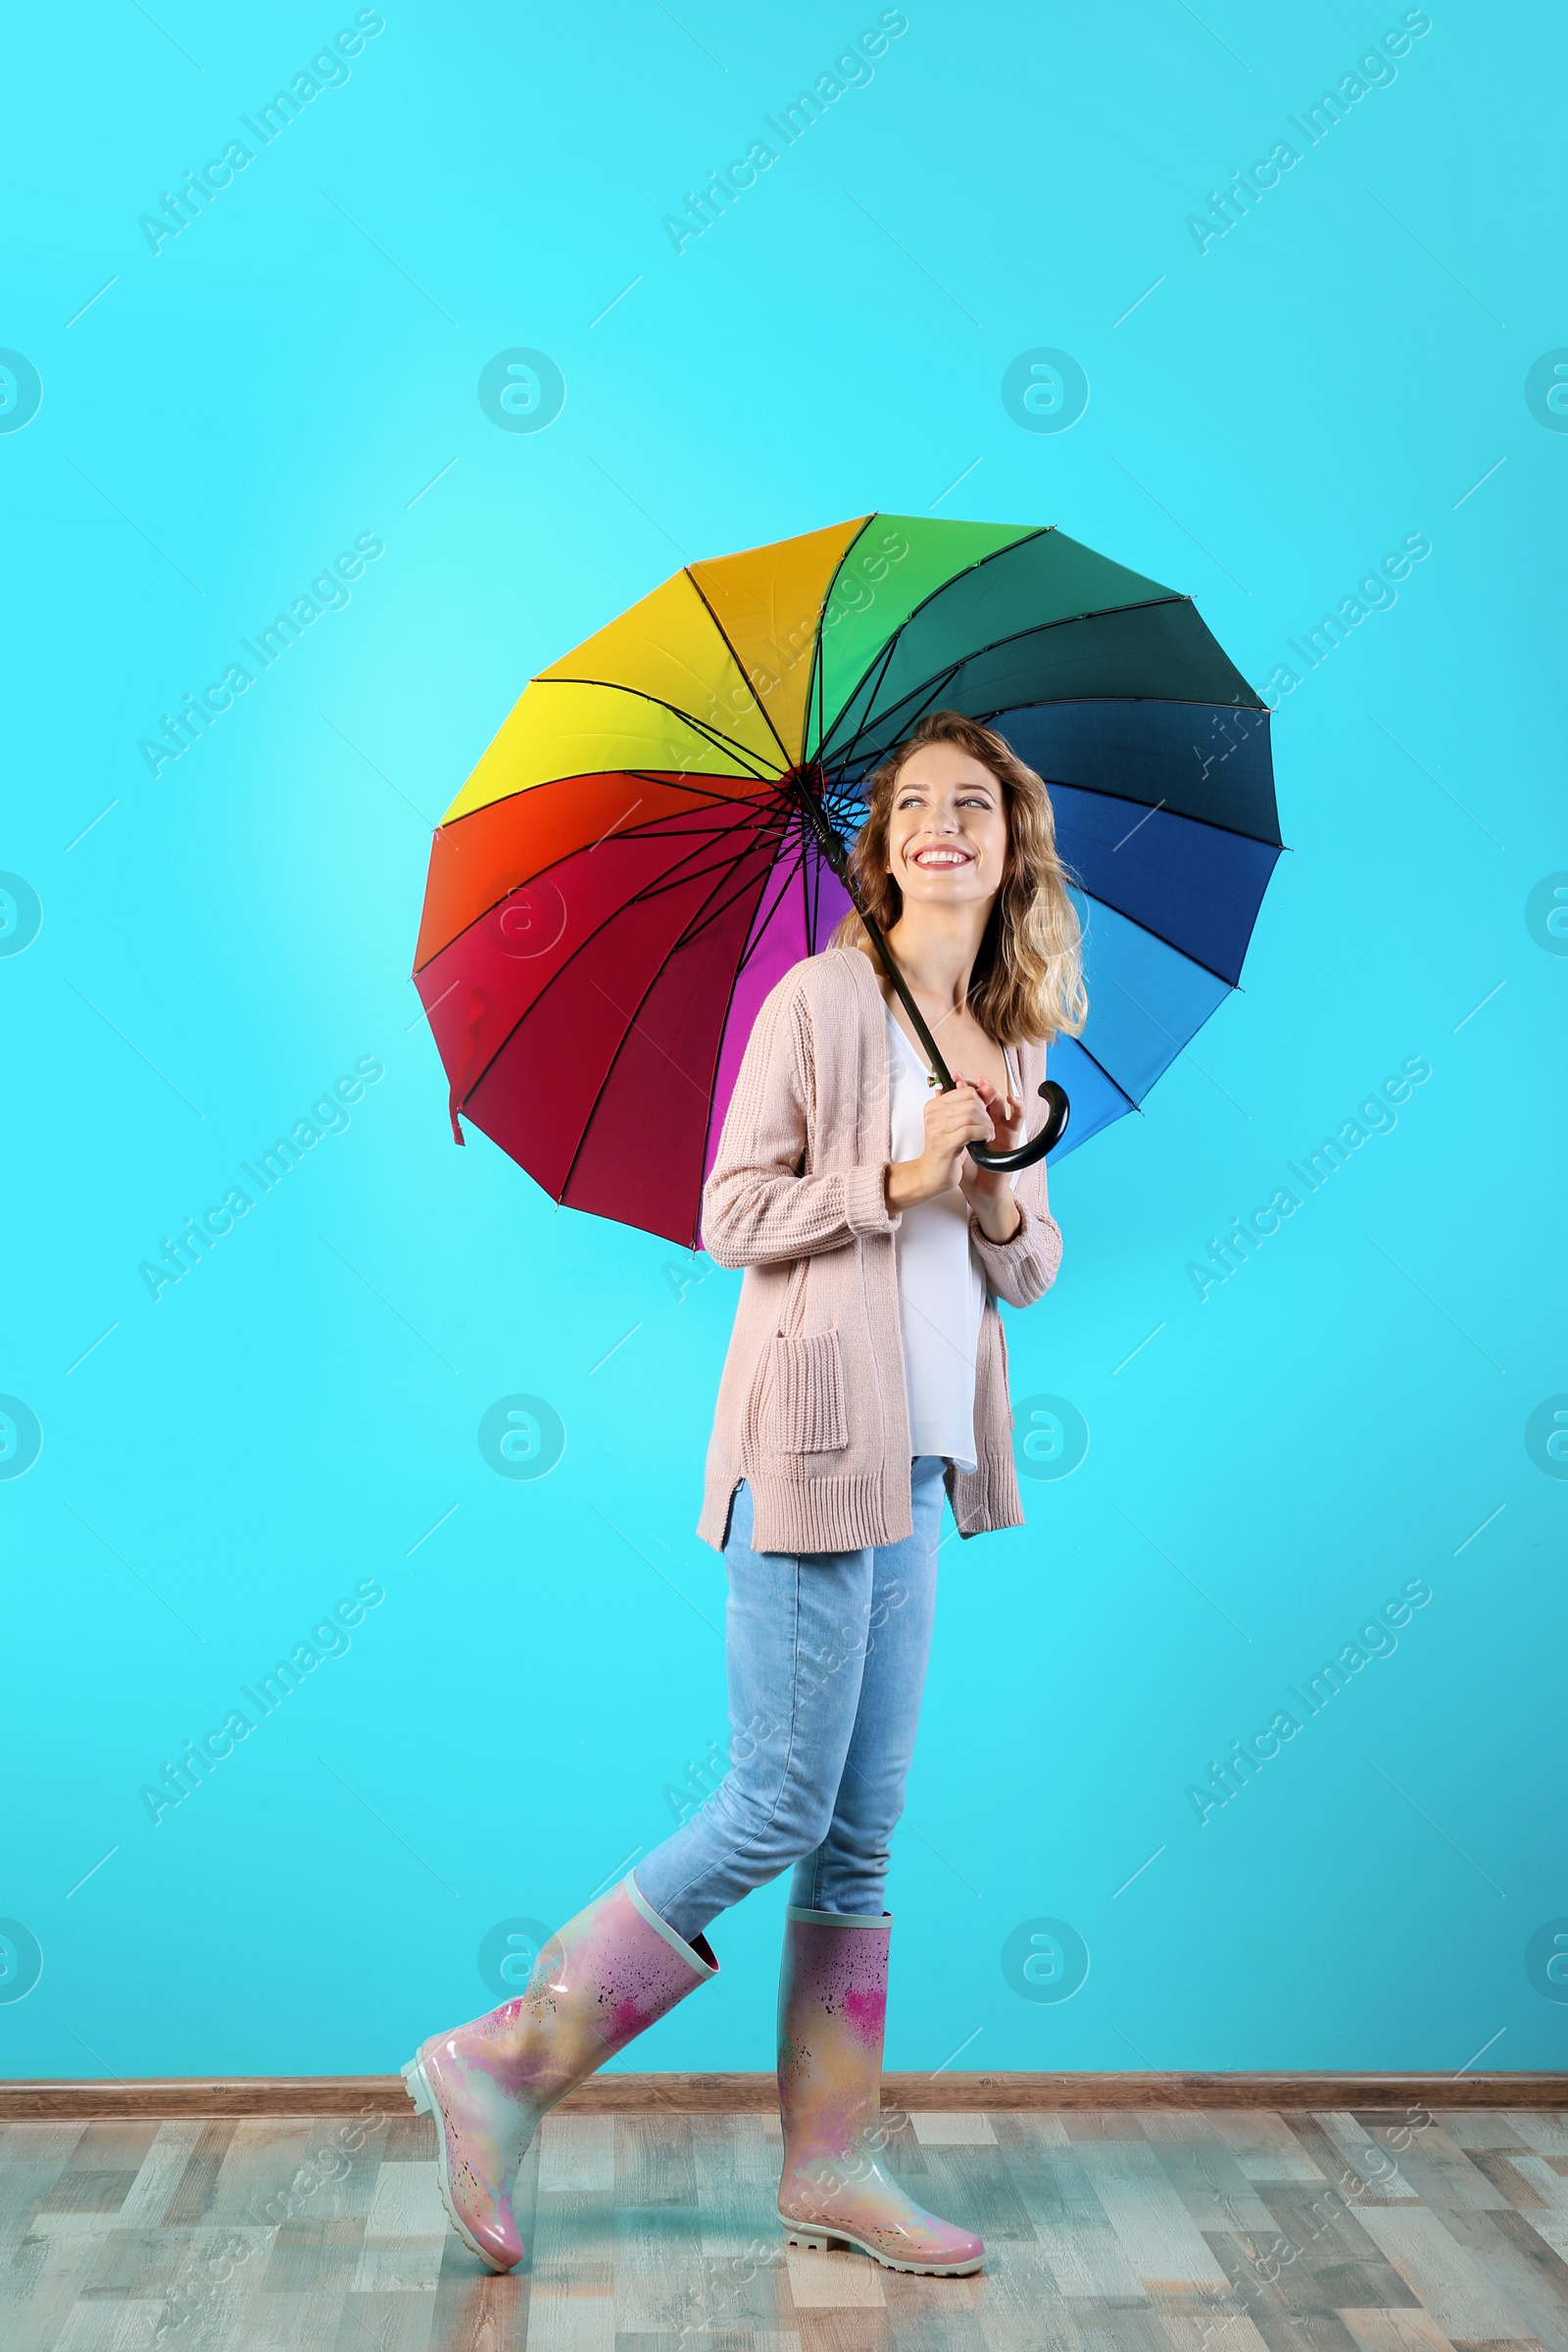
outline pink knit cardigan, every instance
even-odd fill
[[[909,1433],[893,1235],[901,1220],[886,1207],[883,1171],[892,1157],[889,1056],[884,1001],[868,958],[857,949],[832,949],[796,964],[766,997],[747,1046],[704,1200],[704,1247],[720,1266],[746,1269],[710,1437],[700,1537],[722,1549],[733,1493],[743,1479],[752,1491],[757,1550],[803,1553],[886,1545],[910,1535]],[[948,1490],[963,1536],[1024,1523],[1011,1448],[1005,1344],[995,1299],[1022,1308],[1039,1299],[1054,1280],[1062,1249],[1041,1162],[1017,1179],[1020,1228],[1004,1246],[989,1241],[971,1214],[970,1232],[987,1279],[973,1401],[976,1471],[951,1473]],[[1039,1128],[1045,1048],[1027,1045],[1016,1051],[1028,1119]]]

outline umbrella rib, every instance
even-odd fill
[[[626,1025],[607,1064],[604,1077],[595,1093],[557,1196],[558,1203],[564,1200],[604,1094],[633,1029],[643,1036],[700,1094],[704,1091],[697,1080],[670,1057],[637,1019],[670,960],[693,932],[694,924],[688,923],[666,951],[637,1000],[635,1012],[627,1013],[594,980],[593,984]],[[717,891],[711,893],[698,911],[699,917],[706,915]],[[706,1095],[710,1119],[711,1114],[711,1089]],[[704,1137],[705,1156],[708,1129],[705,1123]]]
[[[541,987],[537,995],[512,1024],[479,1069],[466,1084],[459,1107],[463,1107],[483,1081],[512,1041],[517,1030],[583,955],[629,906],[649,902],[662,892],[662,887],[644,886],[616,903],[568,954]]]
[[[1151,939],[1167,948],[1198,969],[1202,970],[1232,993],[1239,988],[1239,981],[1169,938],[1100,891],[1094,890],[1076,874],[1068,875],[1091,904],[1104,907]],[[695,879],[701,879],[707,871],[722,872],[733,866],[736,860],[727,858],[710,868],[695,866],[688,860],[677,861],[658,881],[642,885],[620,902],[621,906],[651,903],[674,888],[687,886]],[[777,913],[798,871],[802,874],[804,888],[808,888],[808,870],[803,844],[781,876],[777,899],[758,931],[758,937]],[[661,820],[652,820],[648,826],[629,828],[623,839],[635,836],[640,840],[667,840],[676,837],[656,829]],[[709,848],[713,842],[725,838],[737,828],[732,826],[714,830],[711,834],[690,836],[695,848]],[[581,852],[575,851],[538,869],[528,878],[530,884]],[[807,902],[808,938],[815,936],[815,902],[808,896]],[[1229,831],[1233,829],[1209,825],[1206,819],[1186,816],[1178,811],[1171,811],[1180,821],[1207,825],[1208,829]],[[479,911],[464,929],[469,929],[493,909],[493,906]],[[762,829],[760,815],[751,818],[760,835]],[[739,968],[744,969],[749,959],[749,954],[744,954]],[[1254,840],[1252,836],[1233,834],[1233,838]],[[1275,846],[1258,842],[1257,847],[1266,848]],[[817,888],[819,897],[820,873],[818,869]],[[464,935],[460,932],[449,946]],[[1254,909],[1253,924],[1255,928],[1256,913]],[[768,822],[777,821],[770,816]]]
[[[652,827],[638,838],[650,840],[688,839],[693,843],[693,855],[707,851],[716,844],[748,832],[760,839],[769,829],[782,829],[788,817],[787,804],[749,811],[745,819],[721,828],[693,829],[690,834],[657,833]],[[622,904],[627,905],[649,901],[705,868],[694,867],[690,858],[676,861],[655,880],[630,891]],[[748,854],[753,844],[748,841],[733,857],[721,861],[720,871],[723,864],[733,865],[738,858]]]
[[[715,789],[704,790],[703,779],[710,771],[686,769],[662,771],[626,768],[612,771],[585,771],[618,773],[633,779],[688,793],[694,801],[705,801],[715,809],[737,805],[749,805],[758,798],[755,793],[728,794]],[[714,786],[723,781],[743,782],[776,792],[781,779],[770,774],[723,777],[713,770],[711,780]],[[556,781],[571,781],[577,779],[566,777]]]
[[[1152,611],[1166,605],[1192,607],[1200,627],[1206,628],[1190,597],[1172,596],[1142,600],[1120,606],[1106,607],[1092,612],[1065,614],[1054,620],[1038,622],[1024,628],[1012,630],[998,638],[970,648],[956,661],[944,665],[945,674],[950,679],[970,662],[1006,646],[1019,643],[1026,639],[1065,627],[1128,612]],[[920,680],[880,713],[876,723],[880,725],[906,703],[916,698],[930,680]],[[1249,708],[1260,710],[1266,707],[1259,702],[1251,705],[1211,705],[1216,708]],[[864,733],[871,722],[869,705],[866,719],[858,729],[856,740]],[[1216,648],[1228,662],[1229,659],[1214,640]],[[901,637],[908,623],[905,622],[899,633]],[[1182,699],[1146,697],[1132,699]],[[896,640],[892,640],[889,649],[890,653]]]
[[[823,933],[823,860],[818,853],[818,858],[811,869],[811,928],[807,936],[814,941]],[[849,904],[853,911],[856,901],[852,898]]]
[[[649,770],[627,767],[571,771],[500,795],[454,819],[444,818],[436,831],[448,833],[509,801],[523,800],[531,792],[552,790],[556,785],[580,784],[597,775],[617,775],[688,794],[695,800],[707,800],[715,809],[755,799],[753,794],[738,795],[702,789],[707,770]],[[781,779],[770,774],[721,777],[713,770],[710,783],[733,782],[760,785],[776,792]]]
[[[881,673],[872,689],[865,708],[865,716],[857,727],[855,734],[839,764],[839,773],[844,773],[855,759],[860,739],[870,722],[870,714],[876,695],[885,678],[905,623],[895,631],[855,689],[855,693],[840,708],[840,714],[850,707],[864,685],[880,667]]]
[[[1141,1102],[1118,1081],[1105,1063],[1088,1047],[1084,1044],[1082,1038],[1076,1038],[1074,1042],[1129,1107],[1141,1110]],[[778,910],[795,879],[797,872],[801,872],[804,888],[807,864],[806,844],[803,837],[801,847],[791,860],[787,870],[782,879],[778,897],[768,917],[769,922]],[[714,915],[711,899],[710,899],[681,933],[668,952],[671,955],[690,938],[696,935]],[[1187,959],[1199,967],[1207,971],[1224,985],[1229,993],[1235,993],[1237,984],[1226,979],[1224,974],[1213,972],[1209,966],[1201,964],[1199,958],[1189,956]],[[639,897],[653,897],[661,894],[674,880],[672,876],[666,878],[664,882],[651,887],[648,891],[638,894]],[[756,926],[754,917],[754,934],[760,936],[760,929],[765,929],[765,923],[760,927]],[[744,969],[748,958],[744,954],[739,969]],[[1186,1040],[1176,1048],[1178,1052],[1185,1050]],[[1149,936],[1159,940],[1160,934],[1149,932]],[[1136,923],[1136,918],[1129,916],[1121,918]],[[1085,896],[1092,899],[1095,895],[1085,890]],[[1108,902],[1094,900],[1096,904],[1108,905]],[[1170,942],[1161,940],[1162,945],[1171,946]],[[1177,950],[1173,952],[1185,955],[1185,951]],[[1209,1015],[1199,1026],[1204,1026]],[[1147,926],[1137,925],[1141,929],[1147,930]],[[1111,910],[1121,913],[1119,907]],[[689,1077],[689,1073],[681,1073]]]
[[[814,671],[822,625],[832,581],[836,576],[840,565],[836,564],[818,599],[811,626],[811,666],[808,670],[807,692],[803,701],[801,738],[801,757],[805,758],[808,727],[809,719],[809,702],[811,679]],[[770,614],[774,625],[773,641],[776,646],[779,641],[777,607],[777,576],[775,571],[769,582]],[[867,515],[861,519],[849,544],[854,545],[873,516]],[[841,552],[840,564],[848,551],[848,547]]]
[[[709,1073],[709,1082],[706,1090],[698,1089],[705,1093],[706,1112],[702,1148],[702,1166],[706,1168],[711,1134],[713,1109],[719,1061],[721,1057],[730,1015],[733,1008],[734,985],[732,981],[729,1000],[726,1004],[723,1018],[719,1024],[711,1061]],[[700,923],[689,926],[688,930],[676,944],[677,949],[686,939],[697,935],[697,931],[714,918],[710,902],[701,917]],[[568,1169],[567,1176],[563,1185],[563,1196],[587,1135],[587,1127],[591,1126],[594,1113],[597,1109],[600,1098],[596,1097],[594,1107],[573,1154],[572,1169]],[[701,1186],[699,1189],[698,1212],[693,1224],[692,1235],[692,1245],[694,1249],[700,1246],[701,1210]],[[757,896],[760,900],[766,883],[766,872],[765,869],[757,891]],[[625,1039],[623,1035],[621,1047],[617,1048],[616,1054],[612,1060],[611,1069],[614,1067],[614,1059],[618,1059],[619,1053],[624,1050]],[[745,893],[744,889],[735,893],[727,904],[733,904],[738,899],[744,898]],[[755,905],[748,925],[749,930],[755,923]],[[650,1037],[649,1042],[657,1046],[657,1042]],[[691,1074],[682,1072],[688,1079]],[[666,1054],[664,1059],[672,1059]],[[690,1080],[693,1085],[698,1083],[694,1080]],[[648,992],[645,992],[644,1003]],[[676,1064],[671,1066],[680,1067]]]
[[[916,699],[931,683],[931,677],[943,677],[951,683],[971,661],[979,661],[987,654],[997,654],[1005,645],[1021,645],[1025,637],[1042,637],[1055,628],[1075,628],[1083,621],[1099,621],[1125,612],[1155,612],[1163,605],[1192,605],[1192,598],[1146,598],[1142,605],[1107,605],[1102,612],[1075,612],[1064,613],[1055,621],[1038,621],[1027,628],[1014,628],[1002,637],[992,637],[983,645],[972,645],[955,661],[943,664],[942,670],[934,670],[929,677],[922,677],[872,718],[872,701],[886,679],[886,670],[872,691],[872,699],[865,707],[865,717],[856,730],[856,743],[875,724],[882,728],[905,705]],[[1232,708],[1251,708],[1230,704],[1214,704],[1215,710],[1228,710]],[[1201,613],[1195,612],[1200,625],[1206,625],[1201,619]],[[1144,701],[1152,701],[1155,696],[1139,696]],[[895,646],[889,645],[889,658]],[[1242,677],[1242,672],[1237,671],[1237,677]],[[861,691],[856,686],[856,694]],[[1167,696],[1159,696],[1162,702]]]
[[[779,875],[777,894],[761,922],[754,921],[752,935],[742,953],[738,972],[747,968],[766,930],[781,909],[793,879],[797,864],[804,855],[804,843],[788,863],[776,853],[774,869]]]
[[[1203,970],[1220,982],[1229,990],[1235,990],[1240,983],[1183,948],[1179,948],[1162,934],[1100,894],[1093,891],[1079,877],[1071,876],[1086,898],[1116,912],[1120,918],[1134,925],[1148,936],[1180,955],[1197,968]],[[1205,826],[1213,830],[1227,833],[1233,838],[1249,841],[1261,848],[1276,848],[1280,846],[1262,841],[1258,836],[1242,833],[1239,829],[1219,825],[1211,820],[1190,815],[1182,811],[1171,810],[1171,815],[1180,821]],[[928,703],[934,702],[943,685],[951,678],[951,671],[946,679],[927,682],[934,687]],[[1257,908],[1253,910],[1252,923],[1254,927],[1261,905],[1260,896]],[[1122,701],[1149,698],[1084,698]],[[1194,708],[1208,708],[1224,709],[1230,706],[1208,706],[1195,705]],[[985,715],[981,723],[1000,714],[993,712]],[[1050,708],[1046,706],[1018,706],[1018,708]],[[1071,789],[1091,790],[1087,787],[1067,787]],[[1124,796],[1115,795],[1106,797],[1120,798]],[[1053,780],[1042,778],[1048,784]]]
[[[1240,989],[1240,981],[1219,970],[1164,935],[1101,893],[1090,889],[1082,880],[1072,877],[1085,898],[1093,905],[1116,913],[1118,917],[1181,957],[1195,968],[1203,971],[1223,984],[1229,993]],[[1261,893],[1249,929],[1249,942],[1261,908],[1262,897]]]
[[[1183,822],[1202,827],[1253,845],[1283,853],[1287,845],[1197,813],[1167,807],[1164,812]],[[1130,806],[1146,808],[1151,814],[1159,812],[1157,804],[1144,804],[1123,793],[1102,793],[1097,787],[1043,775],[1042,780],[1049,786],[1091,794],[1098,798],[1128,800]],[[1098,696],[1072,698],[1076,701],[1109,704],[1132,704],[1172,699],[1149,697]],[[1049,704],[1004,706],[984,715],[979,723],[989,723],[1014,710],[1054,708]],[[1182,702],[1181,707],[1197,710],[1207,709],[1229,710],[1234,706]]]
[[[711,897],[691,919],[674,944],[677,949],[696,938],[728,910],[730,906],[745,897],[752,885],[745,883],[737,885],[728,898]],[[737,972],[744,967],[744,962],[737,966]],[[767,871],[771,871],[771,858]]]
[[[622,907],[638,905],[651,905],[673,890],[733,869],[739,858],[749,856],[758,843],[750,843],[736,857],[717,859],[708,864],[685,863],[674,866],[657,881],[642,886],[620,902]]]
[[[546,684],[566,682],[589,684],[645,696],[690,719],[693,724],[718,737],[739,753],[748,753],[748,748],[716,726],[711,720],[695,720],[684,706],[673,704],[652,695],[647,689],[630,685],[620,679],[613,680],[594,678],[569,678],[559,672],[559,665],[552,665],[551,670],[535,677],[530,683]],[[689,568],[685,568],[685,575],[700,600],[712,617],[711,609],[691,574]],[[700,673],[688,661],[680,660],[680,666],[686,669],[697,687],[701,687],[703,683]],[[738,674],[746,676],[734,650],[725,637],[726,647],[735,661]],[[716,703],[717,697],[709,688],[710,699]],[[563,657],[563,661],[571,660],[571,655]],[[757,758],[755,752],[748,755]]]
[[[1072,1041],[1101,1073],[1128,1106],[1141,1111],[1141,1102],[1128,1092],[1114,1076],[1105,1064],[1083,1042],[1080,1036]]]
[[[1179,948],[1162,934],[1112,901],[1092,890],[1080,878],[1073,876],[1085,897],[1108,908],[1152,938],[1172,949],[1197,968],[1203,970],[1233,991],[1240,982],[1184,948]],[[1284,846],[1270,843],[1257,835],[1245,833],[1241,829],[1220,824],[1216,821],[1179,810],[1170,810],[1170,814],[1179,821],[1199,825],[1251,843],[1260,848],[1279,850]],[[927,683],[932,689],[927,702],[928,709],[954,674],[951,670],[947,676]],[[1082,698],[1087,699],[1126,701],[1150,698]],[[987,723],[1001,713],[984,713],[981,723]],[[1231,706],[1213,706],[1192,705],[1193,708],[1227,709]],[[1251,921],[1254,928],[1261,902],[1261,896]],[[1062,779],[1042,778],[1046,782],[1062,784]],[[1094,788],[1067,786],[1068,789],[1089,790]],[[1038,706],[1016,706],[1016,708],[1050,708]],[[1107,794],[1106,798],[1120,798],[1125,796]]]
[[[692,569],[687,565],[687,576],[736,665],[739,674],[746,679],[756,705],[779,751],[785,773],[795,765],[775,726],[763,701],[758,696],[738,652]]]
[[[698,856],[708,853],[721,836],[705,834],[694,838],[691,856],[674,861],[655,879],[632,888],[617,904],[617,910],[636,905],[652,904],[672,890],[684,887],[694,880],[703,880],[710,873],[722,873],[730,869],[756,846],[756,840],[748,841],[732,856],[721,858],[709,864],[694,862]],[[758,840],[764,835],[766,827],[760,823],[754,828]]]
[[[527,887],[583,854],[584,845],[579,845],[532,869],[523,882],[511,885],[497,899],[489,901],[472,914],[452,937],[415,968],[414,978],[499,906],[518,889]],[[672,816],[651,818],[642,825],[627,826],[623,831],[612,828],[617,840],[657,841],[675,837],[657,829],[675,820]],[[710,805],[715,812],[725,808],[759,809],[760,805],[749,798],[739,802],[727,796],[710,795]],[[635,780],[661,784],[668,783],[668,779],[656,773],[628,770],[622,772]],[[720,838],[736,824],[751,820],[736,817],[723,825],[715,824],[710,838]],[[760,806],[770,808],[784,797],[774,792],[769,802]],[[570,782],[578,779],[563,778],[555,781]],[[474,810],[471,814],[482,814],[483,810]],[[520,794],[506,797],[521,798]],[[467,819],[458,819],[460,825]],[[590,846],[596,849],[602,842]],[[694,833],[692,838],[701,838]]]
[[[810,889],[807,878],[812,870],[808,857],[813,846],[803,830],[797,837],[797,847],[786,863],[781,856],[777,861],[779,880],[777,895],[765,917],[760,922],[755,922],[751,941],[743,954],[739,969],[745,969],[767,927],[782,907],[799,872],[803,878],[803,889]],[[823,860],[818,856],[814,867],[816,896],[807,898],[808,939],[815,939],[819,908],[820,881]]]
[[[898,732],[901,737],[936,705],[942,693],[950,686],[963,664],[960,661],[932,675],[907,692],[884,711],[877,723],[881,724],[896,711],[906,711],[899,724]],[[861,736],[868,730],[871,723],[868,706],[866,720],[857,730],[850,758],[857,752]],[[886,757],[889,745],[879,757]]]
[[[736,981],[747,967],[754,943],[759,942],[783,902],[783,895],[788,886],[787,875],[773,908],[760,925],[758,921],[758,908],[765,893],[768,876],[764,873],[749,924],[749,938],[736,970]],[[709,1116],[704,1138],[704,1167],[708,1162],[708,1153],[711,1139],[712,1116],[718,1069],[734,1001],[734,986],[732,982],[730,1002],[726,1008],[714,1053],[709,1094]],[[800,857],[805,858],[805,836],[802,830]]]
[[[766,931],[766,924],[783,911],[783,905],[795,886],[795,877],[807,861],[807,845],[803,836],[799,846],[788,858],[778,857],[775,863],[778,874],[778,893],[766,916],[766,921],[757,933],[757,946],[761,946],[761,931]],[[747,954],[741,957],[741,970],[751,961]]]
[[[755,780],[769,780],[768,769],[760,763],[760,756],[727,736],[723,731],[675,705],[643,689],[607,679],[551,677],[532,680],[533,685],[572,684],[592,686],[624,694],[670,712],[715,748],[730,751],[738,760],[754,763],[743,771],[749,775],[755,771]]]
[[[803,754],[813,741],[819,750],[822,737],[822,705],[823,689],[822,637],[823,625],[839,579],[854,551],[877,514],[874,511],[863,518],[835,564],[823,597],[813,647],[811,671],[807,695],[808,729],[803,738]],[[814,731],[809,723],[814,697],[816,705]]]
[[[803,827],[797,838],[797,848],[786,864],[781,856],[777,861],[779,876],[778,891],[771,907],[760,923],[754,920],[753,933],[737,969],[745,970],[768,926],[780,910],[799,871],[804,875],[808,869],[808,852],[811,846]],[[820,879],[823,862],[819,856],[816,862],[816,899],[807,902],[808,937],[814,940],[816,934],[816,920],[819,910]]]
[[[1056,525],[1039,527],[962,566],[936,584],[908,612],[872,659],[865,670],[837,708],[835,719],[850,706],[881,660],[889,654],[910,622],[959,579],[1036,540],[1049,535]]]

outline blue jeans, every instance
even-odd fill
[[[648,1903],[689,1942],[719,1913],[793,1864],[792,1904],[814,1910],[880,1916],[893,1832],[901,1816],[929,1655],[945,1461],[925,1454],[911,1464],[912,1534],[901,1544],[841,1553],[756,1553],[751,1545],[752,1500],[746,1484],[736,1490],[724,1553],[728,1583],[725,1636],[732,1767],[712,1793],[677,1831],[635,1865],[634,1880]]]

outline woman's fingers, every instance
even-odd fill
[[[927,1120],[945,1130],[970,1127],[977,1119],[986,1119],[984,1107],[973,1089],[960,1085],[936,1100],[927,1109]]]
[[[990,1141],[994,1132],[993,1123],[976,1091],[968,1084],[958,1084],[954,1090],[935,1099],[926,1105],[927,1136],[943,1149],[956,1152],[969,1141]]]
[[[984,1136],[989,1137],[993,1130],[993,1121],[985,1096],[975,1082],[963,1081],[958,1091],[968,1095],[971,1106],[971,1119],[978,1122]],[[974,1140],[981,1140],[981,1134],[977,1133]]]
[[[1022,1105],[1003,1087],[993,1087],[989,1077],[967,1077],[960,1084],[974,1089],[991,1114],[1012,1120]]]
[[[963,1082],[972,1087],[988,1110],[997,1129],[1005,1130],[1008,1148],[1024,1139],[1025,1132],[1023,1124],[1024,1110],[1023,1101],[998,1089],[988,1080],[978,1078]]]
[[[959,1084],[972,1089],[990,1113],[1009,1121],[1015,1114],[1015,1107],[1009,1094],[996,1088],[992,1082],[982,1077],[972,1079],[962,1078],[955,1072]]]

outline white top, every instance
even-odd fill
[[[943,1454],[966,1472],[976,1468],[973,1419],[976,1354],[985,1298],[984,1273],[968,1235],[968,1206],[957,1187],[903,1211],[895,1243],[912,1455]],[[918,1158],[924,1151],[924,1110],[931,1091],[925,1066],[889,1008],[886,1014],[889,1036],[892,1158],[898,1162]]]

